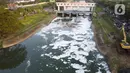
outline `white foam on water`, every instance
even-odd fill
[[[112,72],[108,71],[108,65],[107,67],[106,62],[102,62],[102,63],[97,64],[100,65],[104,67],[104,68],[107,72],[105,73],[110,73]]]
[[[47,45],[45,45],[41,47],[43,49],[47,47]]]
[[[76,70],[75,73],[80,73],[91,72],[89,71],[85,70],[87,71],[83,70]]]
[[[103,73],[99,70],[101,69],[99,66],[98,72],[95,73]]]
[[[27,67],[25,68],[25,72],[28,73],[28,69],[31,65],[30,58],[27,62]]]
[[[55,36],[51,43],[48,45],[53,47],[51,48],[54,50],[62,50],[64,49],[60,47],[63,47],[70,46],[64,50],[62,54],[58,55],[53,55],[52,52],[43,54],[40,56],[44,56],[44,55],[57,60],[61,60],[64,64],[70,63],[71,59],[74,59],[84,64],[87,64],[87,60],[86,56],[88,56],[90,51],[97,51],[95,41],[92,40],[92,39],[94,35],[94,34],[91,28],[91,23],[92,22],[88,21],[88,18],[84,18],[80,17],[76,19],[81,21],[81,22],[76,24],[74,28],[72,28],[68,27],[68,28],[63,26],[61,21],[55,22],[54,21],[58,19],[62,19],[58,17],[59,18],[54,19],[51,24],[41,30],[40,32],[35,35],[39,35],[43,37],[44,38],[48,39],[45,34],[47,34],[51,32],[54,35],[58,35],[56,36]],[[84,69],[87,67],[76,63],[72,63],[69,65],[75,69],[76,69],[75,73],[84,73],[88,71],[89,73],[89,70]],[[102,62],[97,65],[102,65],[107,72],[108,73],[110,73],[109,69],[106,63],[104,62]],[[64,38],[60,36],[65,35],[72,38],[74,40],[64,40]],[[101,59],[104,58],[102,55],[98,54],[96,57],[97,59]],[[47,47],[49,46],[45,45],[41,47],[43,48],[42,49],[46,48]],[[63,57],[64,58],[68,58],[68,61],[64,61]],[[89,63],[91,63],[95,61],[89,60]],[[100,73],[100,68],[99,68],[97,73]],[[64,29],[66,28],[70,30],[68,30]],[[58,70],[58,68],[55,69]],[[61,28],[63,29],[58,29]],[[78,45],[80,46],[75,46]],[[53,31],[50,31],[51,30]]]
[[[61,47],[62,45],[63,47],[68,45],[69,43],[69,41],[61,41],[57,42],[53,43],[55,44],[50,44],[55,46],[51,49],[57,49],[59,47],[59,43]]]
[[[87,67],[77,64],[71,64],[71,65],[73,68],[81,70],[82,69],[83,69]]]
[[[103,58],[103,57],[100,53],[99,55],[98,53],[97,58]]]
[[[56,67],[56,70],[58,70],[58,67]]]
[[[50,65],[46,64],[47,67]]]
[[[71,64],[72,67],[78,70],[75,71],[75,73],[81,73],[90,72],[90,70],[86,70],[86,68],[85,70],[86,66],[84,66],[77,64]]]
[[[41,57],[45,56],[43,55],[45,54],[41,54]]]
[[[63,63],[66,64],[68,63],[64,61]]]

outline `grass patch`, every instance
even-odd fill
[[[39,25],[39,22],[43,21],[43,25],[45,21],[46,22],[47,19],[48,21],[48,17],[52,15],[50,13],[50,15],[46,13],[38,13],[40,14],[36,14],[29,16],[24,17],[21,21],[20,19],[21,23],[25,26],[20,30],[17,32],[20,34],[28,30],[33,28],[38,25]]]
[[[103,8],[102,8],[97,5],[95,10],[97,13],[103,11]]]
[[[24,27],[18,30],[20,31],[18,31],[14,34],[13,34],[9,37],[6,39],[5,38],[5,42],[7,40],[13,39],[12,38],[16,37],[20,36],[19,37],[24,35],[25,32],[29,32],[36,29],[38,25],[39,26],[46,25],[50,22],[51,19],[52,21],[53,17],[55,14],[49,13],[48,14],[44,13],[40,13],[38,14],[34,14],[36,15],[29,16],[21,20],[20,20],[24,26],[22,26]],[[51,17],[51,18],[50,19],[50,17]]]
[[[97,19],[93,17],[93,21],[92,19],[94,26],[95,24],[95,27],[99,29],[100,27]]]
[[[97,20],[100,22],[98,23],[102,24],[102,29],[103,27],[106,32],[106,34],[110,34],[108,33],[113,32],[116,30],[111,27],[114,27],[110,25],[111,23],[102,18],[101,18]]]
[[[98,19],[94,18],[93,19],[93,23],[96,28],[96,29],[97,32],[101,32],[102,33],[102,37],[105,43],[108,44],[110,42],[107,36],[107,33],[104,31],[106,31],[103,26],[99,21]]]
[[[36,14],[29,16],[24,17],[22,20],[20,20],[24,26],[28,26],[36,23],[44,19],[47,15],[43,13],[39,13],[41,14]]]
[[[111,41],[108,35],[112,32],[113,32],[117,33],[118,31],[116,27],[114,26],[114,22],[112,18],[113,17],[111,17],[105,13],[105,14],[99,16],[98,13],[97,16],[98,17],[93,17],[93,22],[98,32],[100,30],[103,36],[103,37],[105,44],[109,44]],[[103,8],[102,8],[98,6],[97,6],[95,10],[96,12],[97,13],[104,11],[103,10]]]

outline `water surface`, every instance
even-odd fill
[[[18,45],[5,49],[0,50],[0,73],[110,73],[108,66],[104,57],[100,54],[101,53],[97,50],[95,41],[93,40],[94,34],[91,28],[91,21],[88,20],[88,17],[84,18],[82,17],[72,18],[72,20],[65,20],[58,17],[57,17],[46,27],[43,28],[33,36],[28,39],[22,43]]]

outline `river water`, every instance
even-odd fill
[[[97,49],[96,46],[96,44],[93,38],[94,36],[94,34],[91,28],[91,24],[92,22],[88,20],[88,17],[84,18],[82,17],[72,18],[72,20],[65,20],[61,18],[57,17],[47,26],[43,28],[39,31],[33,36],[21,43],[15,46],[5,49],[1,49],[0,52],[0,73],[110,73],[110,71],[105,58],[104,57]]]

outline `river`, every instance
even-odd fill
[[[107,63],[106,60],[102,54],[97,50],[95,41],[94,40],[94,34],[91,28],[91,24],[92,22],[88,20],[88,17],[84,18],[82,17],[72,18],[72,20],[65,20],[61,18],[58,17],[54,19],[48,26],[44,27],[34,35],[28,39],[23,42],[19,44],[6,49],[1,49],[0,52],[0,73],[111,73],[110,71]]]

